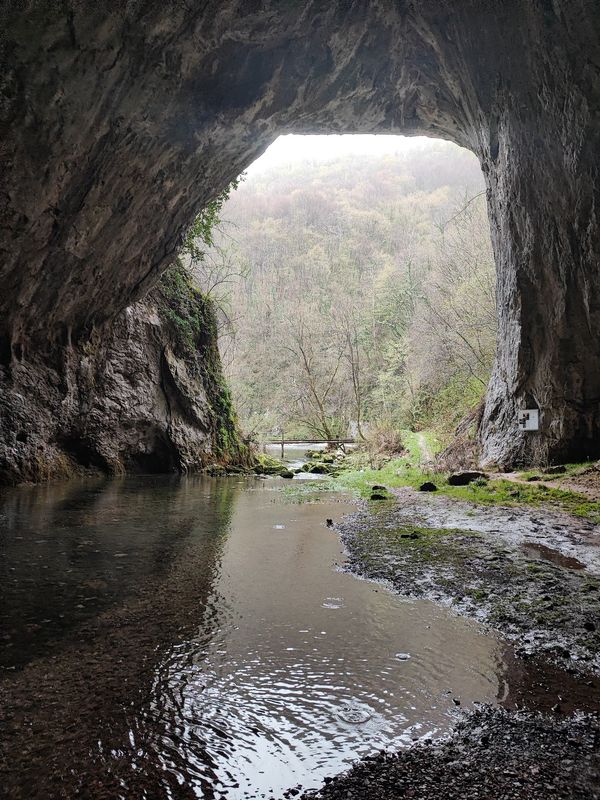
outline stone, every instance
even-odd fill
[[[389,499],[387,494],[386,494],[379,492],[372,492],[370,496],[370,500],[372,501],[376,501]]]
[[[434,482],[426,481],[419,486],[419,491],[424,492],[433,492],[438,491],[438,488]]]
[[[39,359],[15,361],[9,375],[0,369],[0,485],[70,476],[88,469],[115,474],[126,472],[147,473],[220,469],[228,462],[217,452],[220,429],[224,426],[232,443],[239,441],[232,420],[218,419],[222,390],[211,377],[220,374],[215,338],[207,331],[197,349],[185,355],[180,351],[178,338],[168,318],[164,299],[156,290],[144,300],[133,304],[106,328],[97,329],[84,346],[65,349],[63,362],[48,365]],[[16,442],[15,431],[28,430],[27,441]]]
[[[464,471],[451,474],[447,480],[448,484],[452,486],[464,486],[475,481],[480,479],[487,480],[488,477],[485,473],[477,471]]]
[[[319,463],[310,463],[307,470],[311,474],[326,474],[330,471],[326,465]]]
[[[103,366],[88,351],[117,341],[126,310],[147,295],[174,257],[194,216],[281,133],[405,133],[447,138],[477,154],[484,173],[498,278],[498,348],[479,431],[482,464],[502,467],[600,457],[600,285],[597,279],[600,256],[600,179],[596,162],[600,146],[600,16],[591,0],[546,2],[475,0],[470,2],[286,3],[213,0],[203,3],[64,3],[4,4],[2,15],[0,114],[1,167],[0,206],[0,380],[3,398],[2,471],[14,477],[60,475],[65,449],[51,437],[68,440],[83,460],[98,459],[80,426],[76,405],[94,405],[94,426],[118,417],[108,393],[102,401]],[[516,413],[534,402],[540,409],[540,432],[519,430]],[[27,395],[33,385],[36,396],[51,399],[49,410]],[[141,437],[153,448],[151,426]],[[38,444],[45,455],[36,466]],[[36,444],[14,439],[20,433]]]
[[[294,476],[294,472],[290,470],[285,469],[279,472],[280,477],[287,479],[293,479]]]

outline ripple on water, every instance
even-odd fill
[[[60,697],[68,717],[77,718],[79,734],[89,730],[90,748],[104,753],[102,762],[77,763],[71,771],[73,753],[53,730],[40,734],[39,747],[52,746],[54,765],[64,759],[64,774],[85,774],[90,782],[99,781],[99,763],[125,786],[136,787],[141,774],[153,774],[190,787],[198,797],[225,797],[229,800],[282,794],[291,785],[318,786],[324,776],[343,770],[356,758],[449,728],[455,696],[467,707],[475,700],[495,702],[503,672],[502,645],[483,629],[427,602],[406,602],[381,587],[331,568],[342,557],[337,538],[323,529],[324,518],[338,519],[353,508],[337,499],[316,504],[291,504],[263,483],[191,478],[179,482],[140,478],[107,483],[92,496],[80,488],[71,506],[66,498],[51,512],[41,494],[28,512],[26,504],[13,511],[14,529],[24,540],[13,539],[6,554],[19,579],[9,586],[8,629],[19,631],[26,601],[28,625],[64,615],[56,636],[83,621],[95,633],[95,652],[107,651],[118,675],[108,684],[94,673],[94,659],[87,659],[85,686],[109,686],[92,706],[86,692],[79,698],[49,675],[42,658],[38,671],[34,659],[23,680],[37,680],[53,703]],[[127,672],[132,699],[124,718],[117,691],[123,668],[144,653],[144,668]],[[139,630],[128,621],[127,637],[116,637],[103,616],[108,608],[122,609],[126,619],[142,619]],[[30,758],[30,742],[11,741],[11,755],[25,776],[44,760]],[[32,588],[31,565],[39,558],[46,566],[42,602],[28,603]],[[94,710],[99,705],[115,724],[99,732]],[[66,673],[58,648],[52,674]],[[129,555],[121,560],[122,572],[113,565],[115,553]],[[84,609],[76,605],[83,590],[89,595]],[[81,540],[92,543],[84,553],[77,548]],[[117,733],[125,726],[129,734],[122,741]],[[273,530],[285,530],[286,536],[273,536]],[[154,681],[148,689],[148,664]],[[37,639],[39,652],[45,640]]]
[[[343,598],[335,597],[328,597],[323,601],[322,606],[323,608],[334,609],[339,609],[344,607],[344,602]]]

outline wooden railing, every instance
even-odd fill
[[[280,445],[309,444],[355,444],[357,440],[351,439],[339,439],[325,440],[321,439],[317,440],[305,439],[290,440],[286,439],[285,440],[277,439],[265,440],[265,444],[274,445]]]

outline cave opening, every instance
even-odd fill
[[[111,11],[101,4],[89,15],[85,9],[45,6],[26,19],[16,5],[6,12],[3,63],[3,250],[0,331],[4,417],[32,429],[30,461],[41,447],[50,474],[59,457],[47,447],[68,430],[80,427],[82,407],[64,397],[80,380],[82,397],[98,381],[87,373],[102,364],[102,347],[130,308],[151,292],[177,252],[194,217],[281,133],[393,133],[439,137],[471,150],[479,160],[485,181],[498,282],[498,346],[479,429],[482,464],[502,468],[600,456],[600,363],[598,281],[598,136],[598,16],[591,3],[525,3],[512,0],[506,13],[484,0],[442,12],[437,1],[415,4],[310,4],[303,14],[295,4],[244,5],[232,13],[230,3],[167,9],[155,3]],[[27,455],[12,452],[13,432],[1,437],[3,470],[15,481]],[[518,418],[531,397],[539,414],[538,431],[520,429]],[[129,30],[139,31],[140,41],[129,38]],[[63,330],[74,331],[65,344]]]
[[[567,463],[600,457],[600,21],[597,0],[380,0],[369,2],[203,0],[199,2],[39,2],[5,2],[0,9],[0,546],[0,694],[4,702],[0,772],[6,797],[91,797],[298,796],[312,785],[321,797],[504,796],[575,798],[597,796],[599,758],[600,470],[597,465]],[[365,154],[350,156],[351,168],[319,164],[275,176],[271,194],[249,180],[229,195],[232,206],[248,223],[232,263],[240,333],[221,343],[235,398],[227,387],[217,345],[219,274],[198,289],[179,259],[196,227],[215,259],[228,241],[211,241],[211,225],[233,180],[277,139],[287,134],[427,136],[471,152],[479,184],[461,197],[439,164],[424,184],[390,161],[374,181]],[[337,481],[301,485],[299,473],[273,465],[239,436],[233,399],[247,425],[306,435],[335,436],[379,419],[414,433],[422,453],[432,448],[424,425],[458,420],[478,446],[473,468],[413,465],[408,457],[354,463],[336,448],[314,460],[309,476],[333,475]],[[147,474],[97,481],[98,472]]]
[[[363,438],[365,431],[436,428],[436,446],[448,445],[466,415],[478,417],[493,364],[496,331],[495,272],[482,171],[474,154],[449,142],[423,137],[351,135],[287,135],[279,138],[245,173],[220,210],[221,221],[211,246],[191,267],[196,282],[218,307],[221,356],[243,430],[253,437],[301,440]],[[476,451],[476,425],[470,425],[468,447]]]

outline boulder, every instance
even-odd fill
[[[447,481],[450,486],[465,486],[479,479],[488,480],[488,476],[485,473],[477,471],[464,471],[460,472],[454,473],[449,476]]]

